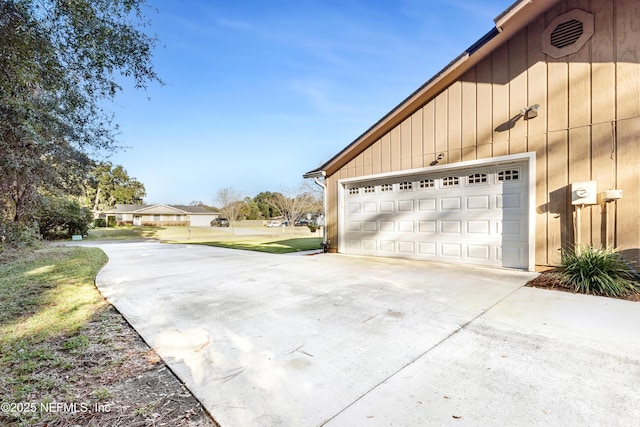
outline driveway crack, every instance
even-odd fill
[[[522,286],[517,288],[487,308],[483,310],[477,315],[462,325],[438,342],[385,378],[376,384],[341,410],[329,418],[320,423],[319,426],[324,426],[336,418],[341,414],[380,386],[423,357],[447,341],[458,333],[466,328],[472,323],[485,314],[497,305],[508,298],[524,286]]]

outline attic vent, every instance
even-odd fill
[[[541,39],[541,47],[543,52],[554,58],[558,58],[576,53],[584,46],[594,33],[594,22],[593,15],[580,9],[574,9],[553,19],[552,21],[542,34]]]
[[[559,49],[561,49],[576,42],[583,33],[583,22],[573,19],[572,20],[559,24],[551,33],[551,45]]]

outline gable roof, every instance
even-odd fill
[[[312,178],[326,175],[330,176],[391,130],[458,79],[466,72],[490,54],[498,47],[522,29],[541,14],[560,0],[518,0],[494,19],[495,26],[481,38],[453,60],[435,75],[374,124],[345,148],[319,167],[304,174],[303,178]]]

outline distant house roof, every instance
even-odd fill
[[[156,204],[152,205],[142,204],[116,204],[114,209],[106,211],[104,213],[115,214],[132,213],[167,214],[194,214],[198,215],[208,214],[217,214],[201,206],[172,205]]]

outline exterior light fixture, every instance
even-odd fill
[[[539,104],[533,104],[533,105],[523,108],[520,113],[525,120],[528,120],[537,117],[540,106]]]

